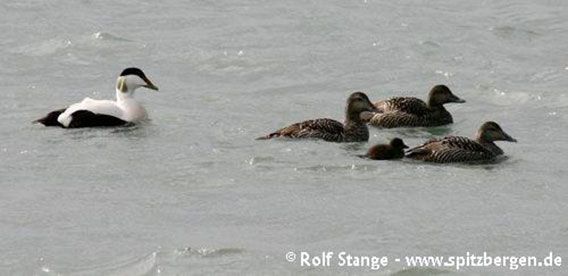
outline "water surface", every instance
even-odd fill
[[[353,1],[90,1],[48,1],[26,0],[0,2],[0,33],[0,121],[0,191],[0,274],[67,274],[166,275],[223,273],[246,274],[343,273],[372,273],[369,269],[307,268],[286,262],[286,251],[345,251],[394,257],[408,255],[454,255],[486,251],[494,255],[568,255],[567,195],[568,83],[568,4],[564,1]],[[292,122],[319,117],[342,119],[345,99],[353,91],[365,91],[373,100],[402,95],[425,97],[430,87],[443,82],[468,103],[448,105],[456,124],[433,129],[372,130],[369,143],[341,145],[314,141],[254,141],[256,137]],[[379,162],[356,158],[370,146],[397,136],[413,146],[433,137],[449,134],[470,136],[486,120],[495,120],[520,143],[500,143],[508,158],[491,165],[432,165],[409,161]],[[47,112],[85,98],[113,98],[116,75],[127,66],[140,66],[160,89],[159,93],[140,89],[135,96],[145,103],[152,119],[148,124],[122,129],[94,129],[64,130],[29,124]],[[520,273],[494,268],[465,270],[464,274]],[[520,270],[528,274],[566,274],[566,267],[554,270],[546,269]],[[401,264],[392,264],[382,274],[407,273]]]

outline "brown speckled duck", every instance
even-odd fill
[[[400,159],[405,156],[404,149],[409,147],[404,144],[403,140],[399,138],[393,138],[389,144],[378,144],[372,147],[368,150],[367,154],[362,157],[364,157],[375,160],[383,160]]]
[[[265,136],[256,138],[260,140],[278,137],[283,137],[299,139],[303,138],[322,139],[331,142],[361,142],[368,141],[369,137],[369,132],[366,123],[360,119],[364,113],[376,112],[376,109],[367,96],[367,95],[361,92],[356,92],[351,94],[347,100],[345,115],[346,115],[345,123],[343,124],[335,120],[325,118],[309,120],[293,124],[289,126],[285,127]]]
[[[417,98],[411,97],[395,97],[387,100],[376,102],[375,105],[379,112],[373,116],[369,116],[365,118],[371,125],[384,128],[407,127],[426,127],[439,126],[453,123],[453,119],[450,113],[442,106],[447,103],[464,103],[465,101],[454,95],[448,87],[444,85],[436,85],[430,90],[427,103]]]
[[[502,130],[502,129],[497,123],[490,121],[483,124],[478,131],[475,140],[466,137],[454,136],[449,136],[439,139],[433,139],[420,146],[410,149],[407,153],[406,157],[424,161],[441,163],[460,162],[490,161],[496,157],[504,153],[493,141],[503,141],[518,142],[513,138]]]

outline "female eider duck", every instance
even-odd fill
[[[444,85],[436,85],[430,90],[427,103],[415,97],[395,97],[387,100],[376,102],[375,105],[379,112],[373,116],[366,118],[371,125],[384,128],[407,127],[426,127],[439,126],[453,123],[453,119],[450,113],[442,106],[447,103],[464,103],[465,101],[454,95],[448,87]]]
[[[462,162],[490,161],[504,153],[493,141],[503,141],[518,142],[513,138],[502,130],[498,124],[490,121],[483,124],[478,131],[475,139],[473,140],[466,137],[454,136],[450,136],[439,139],[433,139],[420,146],[410,149],[405,156],[413,159],[439,163]]]
[[[400,159],[405,156],[404,149],[408,148],[408,146],[404,144],[403,140],[399,138],[395,138],[391,140],[389,144],[378,144],[372,147],[368,150],[367,154],[361,157],[368,158],[374,160],[383,160]]]
[[[139,102],[134,99],[134,92],[137,88],[142,87],[158,91],[158,87],[151,82],[139,68],[128,68],[123,70],[117,80],[116,91],[116,101],[108,100],[96,100],[89,98],[85,98],[81,102],[70,105],[68,108],[58,110],[51,112],[44,117],[35,121],[46,126],[56,126],[66,128],[99,127],[118,126],[133,124],[143,121],[147,118],[147,113],[145,109]]]
[[[368,141],[369,137],[369,131],[366,123],[361,120],[362,114],[370,112],[376,112],[376,109],[370,101],[366,94],[360,92],[356,92],[351,94],[347,100],[345,115],[346,116],[345,123],[343,124],[335,120],[325,118],[309,120],[293,124],[278,130],[277,131],[256,139],[269,139],[277,137],[285,137],[298,139],[303,138],[322,139],[331,142],[361,142]]]

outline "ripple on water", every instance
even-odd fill
[[[13,53],[36,57],[43,56],[52,55],[69,48],[73,46],[73,42],[69,39],[55,38],[51,39],[18,47],[12,50]]]
[[[252,166],[255,165],[265,163],[269,163],[275,161],[275,158],[270,156],[263,157],[261,156],[256,156],[254,157],[253,157],[248,160],[248,164]]]
[[[530,41],[534,39],[540,35],[538,32],[531,30],[523,28],[512,26],[505,25],[505,26],[490,27],[489,30],[496,36],[500,38],[505,40],[516,41],[526,41],[524,42]]]
[[[42,275],[59,275],[63,274],[70,275],[143,275],[159,273],[159,269],[157,266],[157,252],[153,252],[143,257],[137,257],[115,263],[96,265],[84,268],[68,268],[52,266],[45,263],[41,265],[37,274]],[[43,259],[39,262],[46,262]]]
[[[300,167],[295,167],[294,170],[300,172],[304,171],[319,172],[331,172],[354,171],[366,171],[375,170],[379,167],[376,165],[365,165],[355,164],[352,164],[348,165],[341,166],[335,165],[319,165]]]
[[[493,91],[492,103],[498,105],[506,106],[515,105],[522,105],[527,103],[531,103],[535,101],[539,101],[542,99],[541,96],[533,92],[533,93],[521,91],[507,91],[495,88]]]
[[[176,250],[175,253],[180,257],[199,257],[210,258],[223,257],[227,255],[231,255],[242,254],[245,250],[238,248],[221,248],[217,249],[203,248],[197,248],[188,247]]]
[[[403,138],[403,140],[416,138],[421,139],[428,139],[433,137],[437,137],[450,135],[455,132],[453,125],[447,125],[441,126],[428,128],[424,127],[406,128],[380,129],[381,133],[381,136],[386,137],[381,143],[387,143],[391,139],[396,137]]]
[[[10,50],[13,53],[33,57],[44,57],[61,56],[62,60],[74,64],[90,64],[93,58],[93,54],[98,55],[101,48],[116,51],[116,43],[131,43],[130,48],[143,49],[147,46],[142,43],[138,43],[122,36],[100,31],[99,32],[75,36],[59,35],[46,40],[38,41],[17,47]]]
[[[93,34],[92,33],[92,38],[96,40],[109,41],[119,41],[132,42],[132,40],[127,39],[123,37],[114,35],[106,32],[100,32],[100,31]]]

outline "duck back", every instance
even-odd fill
[[[456,136],[450,136],[439,139],[433,139],[420,146],[410,149],[407,153],[406,157],[419,160],[441,163],[462,162],[487,161],[491,160],[497,156],[495,153],[476,141],[466,137]]]

